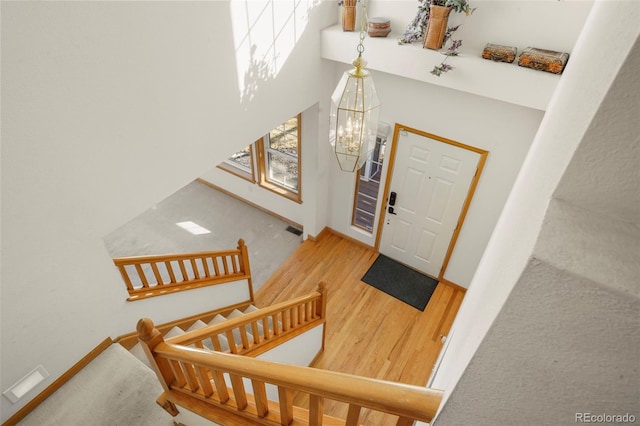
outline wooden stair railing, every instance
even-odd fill
[[[228,319],[223,322],[188,332],[184,334],[166,339],[167,343],[185,346],[194,346],[201,349],[212,349],[216,351],[249,356],[257,356],[290,339],[326,322],[326,284],[321,282],[317,292],[254,311],[235,318]],[[224,336],[228,345],[228,349],[224,350],[219,337]]]
[[[235,250],[227,250],[192,253],[126,257],[113,259],[114,264],[118,267],[127,287],[130,301],[181,291],[246,279],[248,283],[250,300],[254,299],[247,247],[241,238]]]
[[[214,422],[226,425],[254,424],[275,426],[280,425],[339,425],[354,426],[359,425],[360,412],[364,408],[398,416],[397,426],[410,426],[415,420],[430,422],[436,413],[442,399],[442,391],[415,386],[367,378],[312,368],[281,364],[244,356],[203,350],[165,342],[150,319],[141,319],[137,326],[139,338],[164,390],[156,402],[175,417],[178,413],[176,404]],[[349,407],[346,419],[337,419],[324,413],[324,399],[345,402]],[[293,406],[293,395],[297,392],[309,394],[309,409],[304,409]],[[277,387],[278,402],[267,399],[267,384]],[[244,387],[250,383],[252,394]]]

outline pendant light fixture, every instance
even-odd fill
[[[332,104],[331,109],[329,138],[341,170],[345,171],[354,172],[361,168],[375,147],[377,132],[380,104],[372,78],[365,68],[367,62],[361,57],[364,50],[363,42],[365,37],[366,15],[366,0],[363,0],[363,16],[357,48],[358,56],[352,63],[355,68],[345,72],[333,93],[331,98]]]

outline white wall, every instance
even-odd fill
[[[637,99],[623,95],[629,85],[621,84],[618,91],[603,108],[603,101],[622,65],[627,60],[626,69],[618,75],[630,80],[634,78],[638,56],[627,58],[639,35],[637,21],[640,14],[640,4],[633,2],[614,2],[602,1],[596,3],[575,48],[573,60],[569,65],[545,117],[529,155],[519,176],[458,315],[453,326],[455,333],[433,383],[433,387],[447,390],[447,398],[460,379],[482,341],[492,327],[506,327],[493,323],[518,280],[526,282],[531,278],[523,275],[526,265],[534,263],[534,249],[550,199],[558,187],[557,194],[577,205],[579,209],[591,209],[598,215],[610,215],[610,220],[627,220],[631,217],[637,218],[637,190],[633,191],[633,174],[625,174],[629,169],[625,164],[628,158],[637,160],[637,128],[634,117],[628,117],[626,111],[637,104]],[[592,186],[592,195],[598,197],[600,193],[615,203],[604,208],[597,202],[585,201],[582,185],[575,182],[577,175],[589,180],[592,163],[584,160],[606,150],[608,130],[616,136],[615,147],[602,165],[611,167],[611,176],[617,177],[604,185]],[[570,257],[577,259],[575,264],[584,269],[593,269],[586,264],[590,258],[583,256],[571,245]],[[608,48],[607,68],[591,66],[598,60],[598,52]],[[611,119],[612,112],[623,120],[627,117],[634,121],[625,122],[621,135],[616,120]],[[548,240],[558,250],[567,248],[562,241]],[[588,143],[589,148],[574,157],[579,144]],[[605,237],[615,244],[620,241],[619,236],[612,234]],[[616,267],[608,272],[609,277],[620,275]],[[616,38],[617,42],[614,49],[605,41]],[[606,317],[608,313],[594,310],[592,314]],[[611,181],[622,184],[614,190]],[[566,183],[563,176],[565,169],[569,171]],[[622,164],[622,169],[617,168],[615,158]],[[581,251],[593,250],[585,244]],[[617,308],[612,308],[611,317],[615,316]],[[577,377],[583,372],[572,370]],[[581,225],[583,233],[590,228]],[[623,287],[613,279],[614,286]],[[637,277],[634,286],[637,295]],[[585,336],[589,330],[580,330]],[[577,161],[569,164],[573,156]],[[612,191],[619,195],[608,195]],[[550,335],[556,334],[550,329]]]
[[[159,298],[127,303],[125,287],[102,242],[102,237],[205,172],[236,148],[268,131],[273,125],[317,102],[320,62],[317,52],[319,29],[335,21],[335,5],[304,2],[306,26],[298,26],[299,39],[276,75],[264,81],[253,80],[251,97],[243,96],[238,84],[229,2],[2,2],[2,298],[1,387],[3,391],[38,364],[42,364],[52,375],[15,406],[2,397],[3,421],[103,340],[133,330],[139,317],[148,316],[159,322],[215,308],[223,299],[204,288],[195,298],[178,295],[169,301]]]

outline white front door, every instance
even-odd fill
[[[470,187],[477,170],[481,154],[461,146],[441,141],[425,135],[406,130],[400,130],[395,141],[395,159],[389,189],[387,206],[379,249],[380,253],[433,277],[439,277],[443,263],[469,193]],[[390,200],[395,195],[395,204]]]

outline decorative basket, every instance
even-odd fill
[[[498,62],[504,62],[511,63],[515,60],[517,52],[517,48],[515,47],[506,46],[488,43],[483,50],[482,55],[483,58]]]
[[[558,52],[549,50],[527,47],[520,55],[518,59],[518,65],[520,66],[557,74],[561,74],[565,67],[569,57],[569,53]]]

